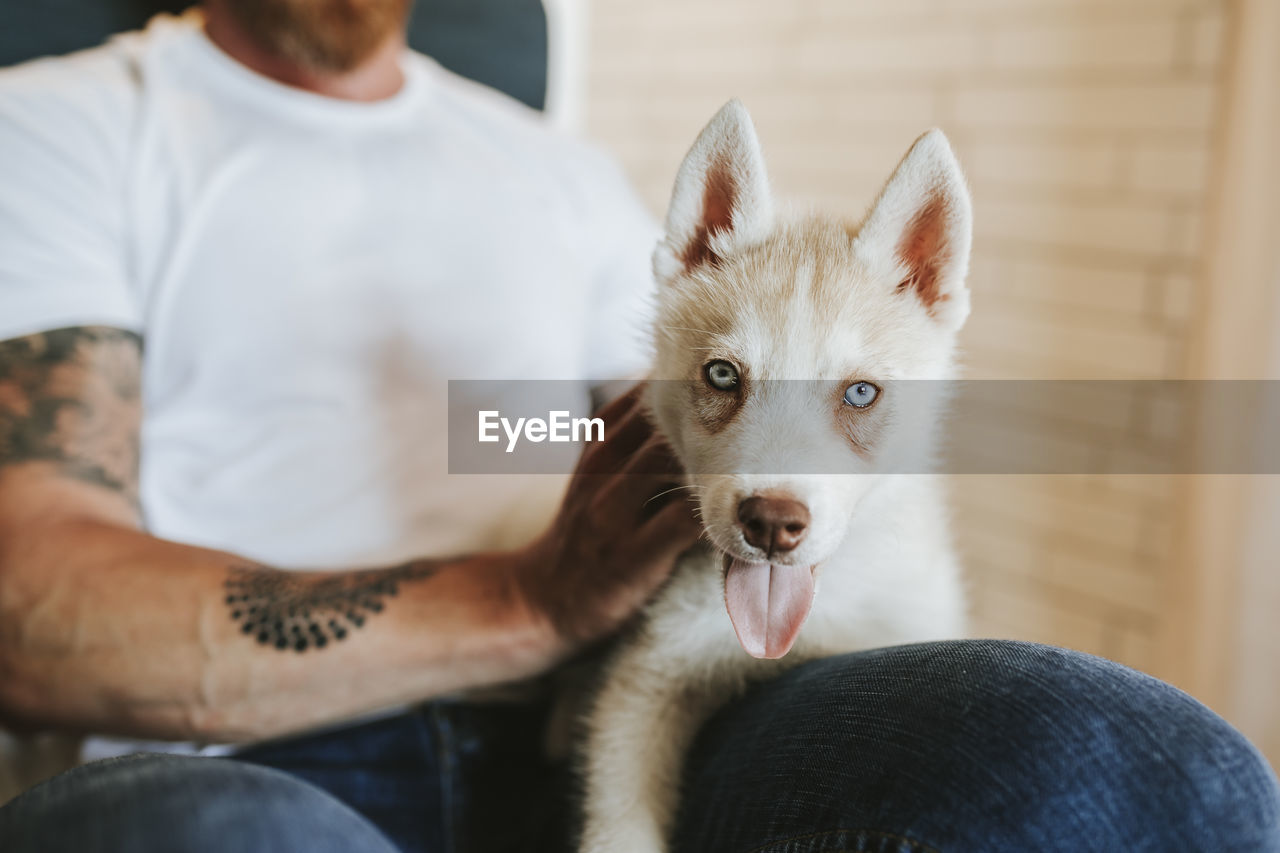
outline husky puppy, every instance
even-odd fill
[[[911,380],[952,378],[956,337],[970,309],[965,281],[971,238],[971,204],[963,176],[945,136],[935,129],[917,139],[860,225],[819,217],[789,219],[776,216],[760,147],[747,110],[731,100],[703,130],[679,170],[654,264],[659,290],[655,358],[645,404],[682,463],[704,524],[706,541],[686,556],[607,666],[585,724],[583,853],[663,853],[676,814],[683,760],[701,723],[750,684],[806,660],[860,649],[964,634],[963,596],[939,484],[928,473],[903,473],[903,459],[924,459],[933,445],[940,393],[904,393]]]

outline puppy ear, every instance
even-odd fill
[[[958,330],[969,312],[969,296],[965,285],[971,244],[972,218],[970,197],[960,167],[944,134],[936,128],[919,137],[893,173],[855,237],[855,251],[875,268],[890,276],[898,293],[919,300],[934,319]]]
[[[679,169],[666,219],[665,234],[654,252],[654,270],[659,281],[666,282],[706,264],[711,264],[765,238],[773,225],[773,205],[763,158],[749,113],[736,98],[723,106],[702,131]]]

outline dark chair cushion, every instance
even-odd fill
[[[455,72],[498,89],[540,110],[545,104],[547,65],[547,24],[541,0],[416,0],[409,33],[410,44]],[[0,67],[42,56],[60,54],[99,44],[112,34],[141,27],[151,15],[162,11],[177,12],[191,3],[168,0],[6,0],[0,3]]]

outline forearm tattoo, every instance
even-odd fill
[[[0,341],[0,468],[27,462],[53,462],[61,474],[117,491],[136,501],[141,413],[140,390],[141,339],[131,332],[105,327],[76,327]]]
[[[385,610],[389,599],[396,597],[403,584],[425,578],[435,573],[437,566],[426,562],[415,562],[387,569],[327,574],[299,573],[256,567],[232,567],[225,583],[225,601],[233,621],[240,625],[242,632],[255,638],[257,642],[284,651],[304,652],[311,648],[322,649],[331,643],[345,640],[350,632],[363,627],[368,619]]]

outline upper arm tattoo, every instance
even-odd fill
[[[52,462],[61,474],[117,491],[136,503],[137,473],[139,460],[141,339],[131,332],[107,327],[72,327],[0,342],[0,469],[26,462]]]
[[[433,575],[439,567],[432,562],[418,561],[387,569],[331,573],[300,573],[257,567],[232,567],[224,585],[226,592],[225,601],[233,621],[240,625],[243,633],[252,636],[261,644],[284,650],[305,651],[309,648],[322,649],[331,642],[344,640],[350,632],[364,626],[367,619],[384,611],[388,599],[397,596],[401,584]]]

